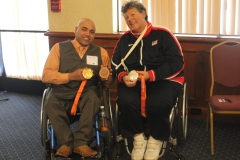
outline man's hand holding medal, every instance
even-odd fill
[[[113,81],[112,76],[112,69],[111,68],[107,66],[102,66],[101,64],[101,68],[99,72],[99,76],[102,82],[104,82],[104,84],[108,89],[109,87],[109,85],[112,84]]]

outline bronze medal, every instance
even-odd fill
[[[109,72],[108,68],[107,67],[103,67],[99,72],[100,77],[103,79],[107,79],[108,78],[110,73]]]

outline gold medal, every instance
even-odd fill
[[[110,73],[109,72],[108,68],[107,67],[103,67],[99,72],[100,77],[103,79],[107,79]]]
[[[83,77],[87,79],[88,79],[92,78],[93,74],[93,70],[90,68],[85,68],[82,73]]]
[[[139,75],[135,70],[133,70],[129,72],[128,75],[130,79],[130,81],[133,81],[138,79]]]

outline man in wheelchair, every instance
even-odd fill
[[[115,75],[119,82],[117,88],[117,102],[120,112],[120,126],[122,130],[127,131],[134,137],[134,146],[131,155],[131,160],[156,160],[159,156],[163,142],[168,140],[170,132],[169,116],[182,89],[182,85],[184,81],[183,71],[184,67],[184,61],[181,47],[175,36],[167,29],[159,27],[155,27],[146,19],[148,18],[146,8],[138,1],[131,0],[123,4],[121,11],[126,22],[130,30],[123,34],[116,45],[115,48],[112,59],[112,63],[113,75]],[[141,117],[147,117],[150,133],[149,139],[145,138]]]
[[[98,96],[97,89],[99,79],[105,83],[111,82],[111,72],[110,68],[104,66],[110,66],[110,59],[106,50],[96,45],[92,44],[95,36],[96,28],[94,23],[91,19],[85,18],[80,20],[75,28],[75,39],[55,44],[50,51],[50,52],[45,64],[42,77],[42,82],[53,84],[52,88],[47,98],[46,105],[46,113],[53,127],[57,143],[60,147],[56,152],[55,156],[67,157],[74,152],[79,154],[84,157],[94,156],[98,153],[87,145],[92,140],[93,136],[94,115],[98,112],[101,104],[101,100]],[[74,115],[76,114],[76,110],[79,110],[81,114],[78,123],[78,127],[73,134],[70,125],[69,114]],[[109,71],[107,75],[99,75],[101,68],[107,69]]]

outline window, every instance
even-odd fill
[[[240,35],[240,0],[137,0],[142,3],[143,3],[146,8],[147,12],[149,18],[148,19],[153,25],[166,27],[174,33],[185,34],[204,34],[227,35]],[[128,30],[124,20],[121,14],[121,5],[128,0],[118,0],[119,12],[119,31],[124,31]]]
[[[37,0],[0,0],[0,35],[2,50],[0,50],[0,57],[2,54],[2,60],[4,65],[6,76],[10,78],[15,78],[31,80],[41,80],[42,72],[47,56],[49,52],[49,48],[48,37],[44,36],[44,32],[46,32],[48,28],[48,12],[47,1]],[[0,62],[0,72],[1,70],[1,60]]]

